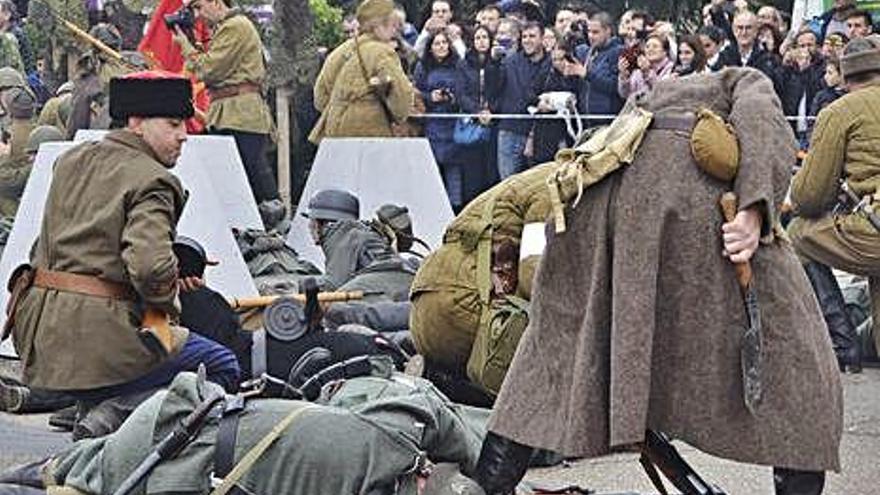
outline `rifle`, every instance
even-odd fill
[[[854,204],[852,211],[855,212],[862,212],[877,231],[880,232],[880,217],[874,211],[870,203],[870,196],[865,196],[863,199],[858,197],[845,180],[840,180],[840,188],[844,193]]]
[[[226,300],[234,310],[244,309],[263,308],[268,306],[280,298],[289,298],[301,303],[305,304],[307,300],[306,294],[290,294],[267,296],[262,296],[247,298],[230,298]],[[380,292],[372,291],[368,292],[362,291],[352,291],[348,292],[322,292],[317,294],[317,301],[320,303],[326,303],[345,302],[363,299],[365,296],[378,294]]]
[[[654,485],[662,495],[668,494],[658,473],[657,469],[684,495],[727,495],[724,491],[716,486],[705,481],[681,456],[665,435],[649,429],[646,433],[645,443],[641,446],[641,453],[640,462]]]
[[[174,458],[199,432],[206,422],[208,416],[212,409],[225,398],[225,394],[215,391],[206,398],[169,433],[154,449],[123,481],[112,495],[128,495],[150,474],[157,465],[164,461]],[[200,385],[204,383],[205,368],[201,365],[199,371],[199,381]]]
[[[95,48],[109,58],[134,70],[139,70],[142,68],[127,60],[118,52],[65,18],[53,9],[53,7],[44,0],[40,2],[54,18],[79,38]]]

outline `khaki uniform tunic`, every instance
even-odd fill
[[[795,177],[792,185],[791,198],[800,217],[791,222],[789,230],[795,249],[801,258],[818,262],[856,274],[869,276],[874,321],[880,321],[880,234],[862,213],[829,214],[837,199],[840,179],[844,179],[859,197],[876,194],[880,185],[880,83],[847,94],[820,112],[813,135],[809,153],[803,167]]]
[[[398,57],[390,44],[380,41],[370,34],[360,35],[357,42],[349,40],[330,53],[318,77],[314,91],[315,106],[322,114],[308,139],[317,145],[323,137],[392,137],[391,123],[382,105],[368,84],[365,76],[387,82],[388,91],[385,100],[395,123],[403,122],[407,117],[413,102],[413,88],[402,68]],[[359,45],[364,67],[363,69],[355,50]]]
[[[247,83],[261,85],[265,79],[266,71],[263,56],[263,47],[258,33],[251,21],[235,9],[216,26],[207,52],[200,52],[187,42],[181,47],[186,61],[186,68],[194,73],[211,90]],[[237,95],[219,99],[213,97],[207,115],[207,126],[211,129],[222,129],[260,134],[269,134],[274,128],[269,110],[260,92],[246,92]]]
[[[176,315],[177,264],[171,248],[176,226],[186,200],[180,183],[159,161],[143,140],[127,130],[112,132],[100,142],[82,144],[60,157],[55,166],[39,237],[32,252],[31,264],[37,268],[98,277],[104,280],[131,285],[142,302]],[[32,287],[23,297],[15,314],[14,345],[22,361],[24,381],[34,387],[68,390],[90,389],[123,383],[142,376],[163,362],[141,342],[137,333],[143,314],[142,304],[131,301],[90,296],[52,289]],[[178,347],[186,337],[178,333]]]

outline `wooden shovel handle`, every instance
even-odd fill
[[[719,202],[724,218],[725,222],[731,222],[735,219],[737,212],[737,208],[738,199],[735,193],[731,192],[726,192],[721,197]],[[751,264],[747,261],[734,264],[737,280],[742,290],[745,290],[749,285],[752,278]]]

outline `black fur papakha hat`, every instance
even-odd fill
[[[192,87],[190,80],[174,73],[162,71],[146,71],[129,74],[122,77],[110,79],[110,114],[113,119],[124,120],[131,116],[144,117],[191,118],[194,114]]]

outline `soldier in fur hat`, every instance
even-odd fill
[[[47,196],[40,234],[32,251],[30,264],[18,268],[10,281],[12,294],[9,320],[14,344],[23,364],[23,380],[28,386],[65,391],[79,398],[82,413],[106,399],[137,394],[169,382],[178,371],[195,368],[201,361],[207,364],[209,377],[231,391],[237,386],[239,371],[234,354],[221,346],[168,323],[145,321],[145,313],[167,315],[173,322],[179,314],[178,288],[188,285],[179,277],[172,245],[176,225],[187,199],[179,180],[167,170],[174,166],[186,137],[184,120],[194,115],[190,82],[171,73],[145,72],[110,81],[110,111],[114,119],[127,123],[125,128],[110,133],[100,142],[84,143],[60,157],[54,167],[52,183]],[[107,432],[85,431],[84,436]]]

